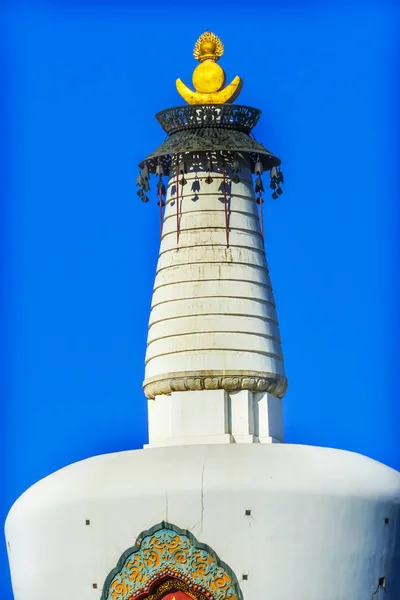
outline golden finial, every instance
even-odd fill
[[[200,62],[204,60],[209,59],[216,61],[222,56],[224,51],[224,47],[220,39],[212,32],[207,31],[200,36],[195,45],[193,54],[196,60]]]
[[[189,88],[178,78],[176,82],[177,89],[180,95],[190,104],[220,104],[233,102],[238,96],[241,90],[243,83],[238,75],[228,86],[224,87],[225,81],[225,74],[223,70],[217,63],[224,51],[223,43],[213,32],[207,31],[200,36],[195,45],[193,55],[200,63],[195,69],[192,76],[192,81],[196,91],[193,91]]]

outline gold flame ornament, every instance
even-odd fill
[[[243,85],[243,81],[237,75],[230,84],[225,87],[225,72],[217,63],[224,51],[223,45],[220,39],[212,32],[207,31],[200,36],[195,45],[194,50],[194,56],[200,63],[195,69],[192,76],[193,85],[196,91],[193,91],[184,84],[181,79],[176,79],[176,86],[179,93],[185,101],[191,104],[217,104],[232,103],[239,95]]]

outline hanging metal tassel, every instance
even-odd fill
[[[155,173],[157,177],[164,176],[164,173],[162,165],[160,161],[157,164],[156,168],[156,172]]]
[[[141,172],[142,180],[142,188],[145,192],[150,191],[149,176],[150,178],[149,173],[147,165],[147,163],[145,163],[143,168]]]
[[[206,171],[208,174],[205,180],[205,181],[207,184],[211,184],[213,180],[210,174],[212,171],[213,173],[213,167],[212,163],[210,159],[207,159],[206,166]]]
[[[264,237],[264,226],[263,209],[263,205],[264,201],[262,197],[262,194],[261,191],[256,199],[257,204],[259,204],[260,208],[260,214],[259,216],[261,228],[261,232],[263,239]]]
[[[150,200],[149,199],[145,192],[150,190],[148,179],[143,178],[143,171],[138,173],[139,174],[136,180],[136,185],[139,186],[139,191],[138,189],[137,194],[140,198],[142,202],[146,203]]]
[[[148,197],[143,190],[140,189],[137,193],[137,194],[140,198],[143,203],[145,203],[149,202],[149,198]]]
[[[142,177],[146,179],[149,179],[149,173],[146,161],[142,170]]]
[[[276,168],[275,166],[271,168],[270,173],[270,177],[271,181],[270,186],[271,189],[275,189],[275,188],[277,184],[278,177],[277,166]]]
[[[255,180],[255,192],[258,193],[264,192],[264,188],[262,179],[260,175],[258,175]]]
[[[254,173],[258,175],[262,175],[263,171],[263,166],[260,160],[259,156],[258,155],[254,170]]]
[[[162,179],[164,174],[163,169],[161,163],[158,163],[156,170],[156,174],[159,178],[157,185],[158,194],[159,200],[158,200],[160,223],[160,238],[162,237],[163,215],[163,207],[165,206],[165,202],[162,197],[166,195],[166,189]]]
[[[229,247],[229,220],[228,205],[227,192],[226,173],[224,165],[222,169],[223,177],[223,183],[224,205],[225,222],[226,236],[226,245],[228,249]]]
[[[264,239],[264,228],[263,207],[263,203],[264,203],[262,195],[264,191],[264,187],[262,179],[263,166],[258,156],[255,166],[254,171],[257,176],[255,182],[255,191],[258,195],[256,199],[257,204],[259,204],[260,208],[260,212],[259,216],[262,236]]]
[[[283,192],[282,187],[281,189],[280,184],[284,182],[283,174],[279,167],[272,167],[270,173],[271,182],[269,187],[273,190],[272,197],[275,201]]]
[[[164,196],[166,192],[166,189],[162,179],[162,177],[160,174],[159,180],[157,184],[158,195],[159,194],[161,193],[162,196]]]
[[[259,194],[263,193],[264,192],[264,188],[261,176],[263,172],[263,167],[259,157],[257,157],[257,160],[255,165],[254,172],[257,176],[255,180],[255,192]]]
[[[176,168],[176,236],[177,246],[179,246],[180,227],[179,206],[179,167],[177,163]]]

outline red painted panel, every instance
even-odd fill
[[[162,600],[193,600],[193,598],[189,596],[189,595],[182,591],[178,591],[170,593],[169,593],[164,596],[163,596]]]

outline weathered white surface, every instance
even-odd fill
[[[171,446],[189,444],[244,443],[260,443],[283,442],[283,429],[282,400],[268,393],[253,393],[246,390],[231,392],[223,390],[204,390],[200,391],[173,392],[169,395],[161,395],[148,401],[149,447]]]
[[[284,377],[283,359],[275,305],[264,248],[250,170],[244,161],[241,166],[240,182],[236,184],[231,181],[229,168],[226,177],[229,206],[229,248],[227,247],[223,187],[223,175],[218,164],[212,174],[212,183],[207,184],[204,166],[189,162],[185,186],[179,185],[179,244],[177,238],[176,176],[172,176],[169,183],[161,244],[153,295],[146,357],[145,390],[148,395],[168,393],[160,389],[149,394],[149,383],[153,386],[159,381],[177,378],[183,383],[186,376],[221,376],[227,373],[231,376]],[[200,188],[198,192],[193,187],[197,182]],[[219,380],[218,387],[224,384]]]
[[[5,525],[15,600],[99,600],[103,582],[124,551],[131,546],[140,532],[164,520],[191,531],[200,541],[210,545],[238,576],[245,599],[270,598],[278,600],[399,600],[400,588],[395,579],[399,555],[394,546],[399,534],[400,473],[362,456],[338,450],[277,444],[228,444],[151,449],[99,456],[67,467],[34,485],[13,505]],[[386,577],[386,589],[378,588],[378,579]],[[248,575],[248,581],[241,581],[243,574]]]

